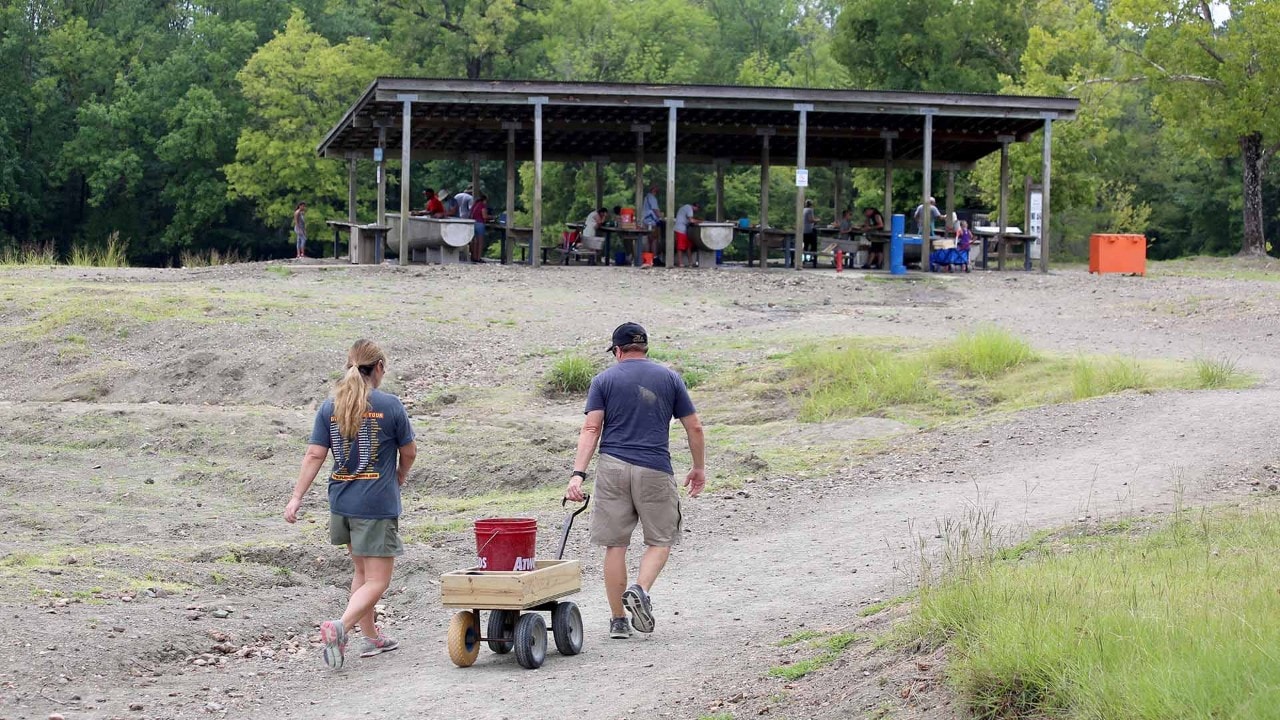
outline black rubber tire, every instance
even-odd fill
[[[559,602],[552,613],[552,628],[555,644],[560,654],[567,656],[579,654],[582,650],[584,639],[584,630],[581,614],[577,606],[572,602]]]
[[[547,647],[547,633],[546,624],[540,613],[527,613],[521,615],[515,625],[515,645],[514,649],[517,661],[521,666],[527,669],[536,669],[540,667],[545,659]]]
[[[486,637],[490,649],[496,654],[508,654],[514,649],[514,636],[515,626],[520,613],[514,610],[493,610],[489,612]]]

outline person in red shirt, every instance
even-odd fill
[[[445,216],[445,208],[433,188],[427,188],[422,192],[426,202],[424,210],[411,212],[415,216],[428,216],[438,218]]]

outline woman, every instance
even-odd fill
[[[307,240],[305,228],[305,215],[307,207],[305,202],[297,204],[293,216],[293,227],[296,237],[296,258],[300,259],[305,257],[305,248]]]
[[[482,263],[485,244],[486,223],[490,219],[487,203],[487,195],[483,193],[476,193],[471,209],[471,218],[475,223],[474,235],[470,249],[472,263]]]
[[[417,455],[413,431],[401,400],[377,389],[385,374],[386,356],[375,343],[361,338],[349,350],[345,373],[336,385],[333,397],[321,403],[293,493],[283,513],[286,521],[294,524],[304,497],[329,453],[335,458],[328,482],[330,543],[347,546],[355,567],[350,599],[341,618],[320,624],[324,663],[333,669],[343,667],[348,634],[358,623],[365,638],[360,655],[365,658],[398,648],[396,641],[380,633],[375,624],[374,606],[389,586],[395,558],[404,552],[397,528],[401,507],[400,490]]]

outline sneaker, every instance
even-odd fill
[[[365,638],[360,653],[360,657],[365,658],[372,657],[382,653],[391,651],[398,648],[398,642],[380,633],[377,639]]]
[[[336,670],[343,666],[345,659],[345,652],[347,641],[347,636],[345,628],[341,620],[323,622],[320,627],[321,640],[324,645],[322,652],[323,662],[330,668]]]
[[[632,637],[632,629],[627,617],[612,618],[610,622],[610,639],[626,639]]]
[[[632,624],[636,631],[647,634],[653,632],[655,624],[654,618],[652,613],[650,597],[638,584],[633,584],[623,593],[622,600],[625,608],[632,616]]]

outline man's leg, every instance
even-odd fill
[[[626,561],[627,547],[608,547],[605,554],[604,577],[606,595],[610,608],[612,618],[626,617],[622,599],[622,595],[627,583],[627,574]]]
[[[642,557],[636,583],[647,592],[649,592],[669,558],[670,546],[658,546],[648,545]],[[625,565],[621,583],[625,583]],[[621,585],[619,591],[619,598],[621,594]]]

